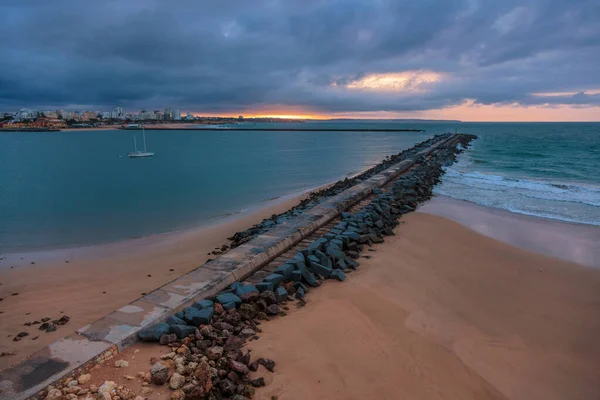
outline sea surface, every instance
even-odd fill
[[[283,132],[260,131],[261,126],[273,128],[273,124],[249,125],[258,131],[230,131],[225,127],[217,131],[146,131],[148,149],[157,153],[153,158],[129,159],[126,154],[133,149],[132,131],[31,132],[0,133],[0,254],[113,242],[129,238],[190,228],[217,221],[221,217],[257,207],[271,199],[296,193],[354,174],[437,133],[460,131],[479,135],[471,149],[461,155],[458,163],[448,168],[442,183],[435,189],[438,194],[519,213],[600,226],[600,124],[590,124],[428,123],[327,121],[285,125],[289,127],[332,128],[397,128],[426,129],[424,133],[406,132]],[[142,136],[137,132],[139,145]]]

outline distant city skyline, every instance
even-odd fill
[[[471,121],[600,121],[600,14],[596,2],[585,0],[562,1],[542,0],[523,1],[441,0],[424,2],[383,0],[375,2],[344,0],[336,2],[305,1],[203,2],[184,0],[175,7],[166,7],[159,0],[87,2],[57,0],[52,2],[7,0],[0,3],[0,110],[16,111],[22,108],[108,111],[116,103],[129,111],[162,109],[166,103],[185,114],[271,116],[306,118],[402,118],[453,119]]]

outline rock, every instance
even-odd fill
[[[149,395],[153,392],[153,389],[149,387],[146,386],[141,388],[140,392],[142,395],[147,397]]]
[[[334,269],[336,270],[333,270],[330,276],[331,279],[336,279],[340,281],[344,281],[345,280],[345,276],[343,272],[339,269]]]
[[[177,348],[176,353],[177,354],[186,357],[190,355],[191,353],[191,352],[188,346],[182,344],[181,346]]]
[[[251,320],[255,318],[256,314],[255,310],[253,306],[249,304],[242,304],[239,309],[238,312],[242,320]]]
[[[266,312],[267,315],[277,315],[281,312],[280,307],[276,304],[271,304],[271,305],[267,307]]]
[[[170,326],[170,332],[175,335],[178,339],[182,339],[194,334],[196,332],[197,328],[187,325],[174,325]]]
[[[244,328],[239,334],[239,336],[246,339],[255,335],[257,333],[252,329],[248,328]]]
[[[251,385],[255,387],[261,387],[265,386],[265,382],[263,377],[261,377],[254,379],[250,380]]]
[[[175,390],[172,394],[171,392],[170,399],[173,400],[184,400],[186,396],[185,392],[182,390]]]
[[[308,285],[312,287],[316,287],[319,286],[319,282],[316,279],[312,272],[311,272],[307,269],[306,269],[302,271],[302,278]]]
[[[231,396],[235,394],[236,389],[236,385],[231,381],[228,379],[226,379],[221,381],[219,386],[223,395],[227,396]]]
[[[78,380],[77,380],[80,385],[82,385],[88,383],[91,379],[91,374],[81,374],[83,375],[79,376]]]
[[[265,291],[270,291],[274,290],[274,286],[272,282],[260,282],[255,285],[255,286],[261,293]]]
[[[271,372],[274,372],[275,363],[274,361],[269,359],[260,358],[257,360],[258,364],[262,365],[268,370]]]
[[[248,367],[244,364],[240,362],[236,361],[232,359],[228,359],[228,364],[231,369],[236,372],[243,375],[248,375],[249,371]]]
[[[240,284],[235,286],[234,292],[243,302],[247,302],[254,301],[259,295],[259,291],[255,286],[251,284],[247,285]]]
[[[70,321],[70,317],[66,315],[63,315],[60,319],[53,321],[56,325],[64,325]]]
[[[79,382],[76,380],[72,380],[68,382],[67,385],[68,388],[78,386]]]
[[[212,318],[215,309],[211,307],[200,310],[194,307],[186,307],[183,312],[183,319],[189,324],[194,326],[207,325],[209,324]]]
[[[56,331],[56,325],[53,323],[47,322],[45,322],[41,324],[38,329],[44,331],[48,333]]]
[[[115,391],[116,396],[117,396],[122,400],[133,400],[136,396],[134,392],[129,388],[125,386],[119,386]]]
[[[194,376],[198,382],[198,387],[202,389],[200,392],[207,393],[211,390],[212,386],[212,376],[211,372],[210,367],[207,362],[201,361],[198,366],[194,372]]]
[[[218,346],[214,346],[212,347],[207,349],[206,352],[206,356],[211,360],[217,360],[222,357],[223,353],[223,347]]]
[[[155,341],[155,342],[159,341],[161,336],[169,333],[169,324],[165,323],[158,323],[160,324],[155,324],[142,329],[138,332],[138,336],[140,340],[150,342]]]
[[[302,272],[298,270],[294,270],[296,271],[292,271],[291,275],[291,279],[295,282],[300,282],[302,277]]]
[[[82,390],[80,386],[77,386],[77,381],[75,381],[76,385],[68,387],[65,389],[63,389],[63,391],[66,390],[67,393],[71,394],[75,394],[81,391]]]
[[[214,305],[213,301],[206,299],[204,299],[194,304],[193,307],[200,309],[200,310],[208,308],[213,308],[214,306]]]
[[[234,302],[228,302],[230,303],[225,303],[223,304],[223,308],[228,311],[237,309],[236,308],[236,303]]]
[[[225,343],[222,349],[226,352],[237,350],[241,348],[243,344],[243,340],[240,338],[236,336],[230,336]]]
[[[178,317],[173,315],[174,316],[169,316],[165,323],[166,323],[169,325],[186,325],[186,323],[183,319],[179,318]]]
[[[106,393],[110,394],[111,392],[117,388],[117,384],[115,382],[111,381],[105,381],[98,389],[98,393]]]
[[[312,264],[311,262],[311,268],[312,272],[325,278],[329,277],[332,271],[332,269],[324,266],[318,263],[313,262]]]
[[[156,362],[156,363],[152,365],[150,372],[151,376],[151,382],[157,385],[162,385],[167,382],[168,376],[168,369],[165,365],[160,362]]]
[[[295,269],[295,266],[287,263],[282,265],[275,269],[274,273],[281,275],[283,277],[283,281],[288,281],[292,279],[292,274]]]
[[[177,341],[177,335],[175,334],[164,334],[160,336],[159,343],[162,345],[167,345],[173,343]]]
[[[268,320],[268,318],[265,312],[258,312],[256,318],[259,320],[264,321]]]
[[[57,389],[51,389],[48,393],[45,398],[47,400],[57,400],[61,399],[63,395],[61,391]]]
[[[127,361],[123,360],[118,360],[114,362],[114,366],[117,368],[125,368],[129,366],[129,363]]]
[[[286,289],[282,286],[280,286],[276,289],[275,294],[276,301],[278,302],[278,303],[286,300],[288,295],[288,293]]]
[[[295,298],[298,299],[303,299],[305,296],[305,289],[301,286],[299,286],[296,290]]]
[[[273,286],[274,287],[275,287],[280,284],[283,280],[283,276],[277,273],[274,273],[267,276],[263,279],[263,282],[271,283]]]
[[[128,380],[135,380],[135,377],[130,375],[124,375],[124,378]]]
[[[228,303],[234,303],[236,307],[237,306],[241,304],[242,300],[236,295],[232,293],[221,293],[216,297],[216,301],[224,306]]]
[[[96,400],[112,400],[112,396],[110,392],[99,392],[96,396]]]
[[[181,388],[185,384],[186,380],[185,376],[178,374],[180,373],[175,372],[171,377],[169,381],[169,387],[174,390],[177,390]]]
[[[273,304],[277,303],[277,300],[275,295],[274,292],[270,291],[266,291],[262,293],[261,292],[260,299],[264,301],[264,302],[267,306]]]

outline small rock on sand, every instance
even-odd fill
[[[125,368],[129,366],[129,363],[127,361],[123,360],[117,360],[116,362],[115,360],[114,366],[117,368]]]

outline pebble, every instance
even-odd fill
[[[127,361],[123,360],[117,360],[116,362],[115,360],[114,366],[117,368],[125,368],[129,366],[129,363]]]

